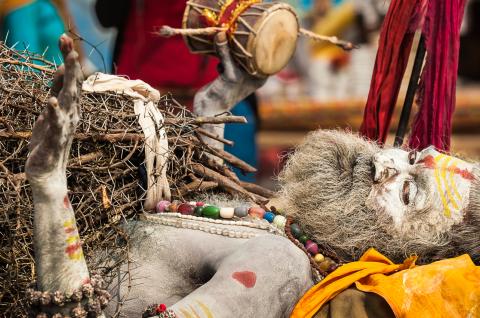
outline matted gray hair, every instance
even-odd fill
[[[373,247],[394,261],[401,262],[405,257],[415,254],[419,255],[419,263],[428,262],[438,259],[469,253],[475,262],[479,260],[480,250],[479,242],[480,220],[480,185],[476,181],[472,186],[471,200],[465,220],[462,224],[455,226],[447,233],[430,237],[403,237],[395,235],[392,219],[367,207],[365,202],[373,186],[372,167],[373,155],[381,150],[377,145],[351,133],[328,130],[320,130],[310,134],[306,139],[288,159],[285,167],[278,177],[281,185],[279,196],[285,203],[286,214],[292,216],[311,237],[321,244],[333,250],[342,261],[356,261],[368,248]]]

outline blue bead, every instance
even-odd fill
[[[270,213],[269,211],[264,214],[264,219],[271,223],[272,223],[275,217],[275,214],[271,212]]]

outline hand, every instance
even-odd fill
[[[222,31],[215,36],[215,43],[218,54],[221,60],[223,71],[216,80],[202,88],[195,96],[194,105],[194,111],[197,115],[204,116],[216,115],[223,112],[230,111],[233,106],[251,94],[266,82],[267,77],[257,77],[249,74],[234,61],[231,55],[226,33]]]

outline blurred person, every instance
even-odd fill
[[[82,64],[88,63],[91,72],[100,71],[107,73],[112,73],[112,55],[115,33],[115,29],[105,29],[99,24],[95,13],[95,0],[64,0],[67,7],[69,16],[72,17],[76,28],[76,35],[84,40],[80,41],[82,49],[85,53],[85,59]],[[65,20],[67,25],[72,21]]]
[[[60,64],[62,61],[61,54],[57,44],[59,36],[65,32],[65,27],[58,9],[56,5],[51,1],[47,0],[4,0],[0,2],[1,28],[1,32],[2,38],[8,46],[14,46],[19,50],[27,49],[32,52],[39,54],[44,54],[45,59]]]
[[[173,97],[188,108],[192,109],[194,93],[200,88],[215,79],[218,75],[217,71],[218,59],[210,56],[191,54],[185,44],[182,37],[163,38],[155,34],[155,30],[163,25],[167,25],[177,28],[181,26],[184,11],[187,3],[182,1],[138,0],[96,0],[95,10],[100,23],[105,27],[115,27],[118,31],[113,56],[113,69],[116,74],[126,75],[133,79],[141,79],[158,89],[163,93],[170,92]],[[256,116],[255,103],[250,102],[256,98],[252,97],[239,103],[232,111],[233,114],[247,117],[249,124],[240,126],[226,125],[224,136],[235,143],[235,147],[226,147],[226,150],[253,166],[257,164],[257,154],[255,137],[256,127]],[[245,181],[254,181],[254,175],[245,176],[237,172],[240,178]]]

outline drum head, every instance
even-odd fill
[[[257,32],[256,36],[252,35],[248,45],[249,49],[248,51],[252,54],[254,63],[258,72],[263,75],[271,75],[276,73],[286,66],[294,53],[297,41],[299,27],[297,18],[295,14],[288,6],[280,4],[278,8],[272,7],[268,11],[264,19],[260,19],[257,23],[254,28]]]

